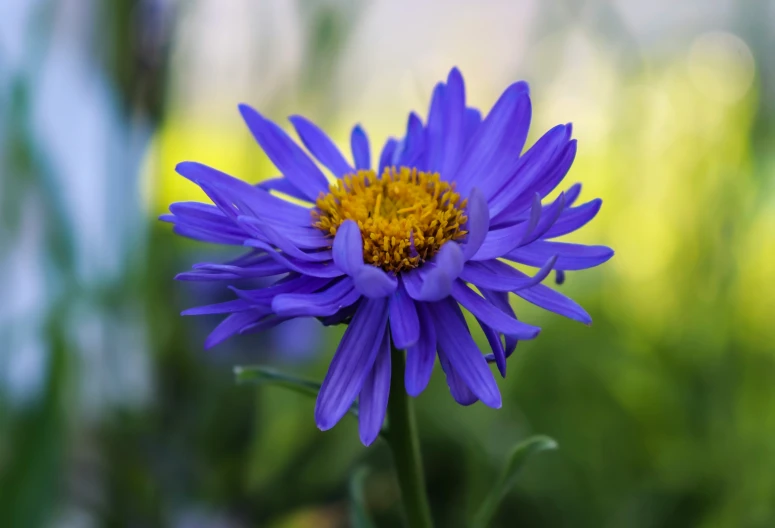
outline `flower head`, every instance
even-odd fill
[[[249,278],[280,276],[271,286],[251,291],[230,286],[236,297],[233,301],[186,310],[184,315],[227,314],[205,343],[211,347],[234,335],[262,331],[294,317],[318,317],[324,324],[349,323],[318,395],[314,419],[322,430],[333,427],[358,397],[361,440],[368,445],[377,437],[385,416],[391,375],[390,348],[406,349],[405,388],[414,397],[427,387],[437,355],[454,399],[465,406],[479,400],[490,407],[501,407],[501,396],[487,361],[495,363],[502,376],[519,340],[535,338],[541,329],[517,319],[507,299],[510,292],[540,307],[588,324],[592,319],[577,303],[541,283],[553,269],[561,282],[564,272],[594,267],[612,258],[610,248],[553,241],[583,226],[596,215],[602,202],[598,199],[574,207],[581,185],[573,185],[547,204],[541,203],[565,178],[577,151],[570,124],[553,127],[523,154],[532,112],[528,88],[522,81],[507,88],[484,120],[478,110],[466,106],[463,78],[456,68],[435,88],[426,122],[411,113],[404,138],[385,142],[375,171],[366,134],[359,125],[351,133],[352,165],[326,135],[310,121],[298,116],[289,118],[311,157],[280,128],[245,104],[239,108],[255,139],[283,175],[254,186],[196,162],[179,163],[176,171],[198,184],[215,204],[175,203],[161,219],[174,223],[176,233],[202,241],[250,247],[246,255],[225,264],[202,263],[177,277],[182,280],[226,281],[230,283]],[[473,315],[487,338],[492,353],[483,356],[470,334],[461,306]],[[509,261],[539,268],[533,276],[520,272]],[[337,179],[329,182],[317,163],[327,168]]]

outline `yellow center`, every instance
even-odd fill
[[[364,261],[392,272],[397,272],[414,268],[433,256],[446,241],[459,239],[468,232],[461,229],[467,220],[464,211],[466,204],[454,190],[454,186],[440,178],[438,173],[428,173],[405,167],[397,168],[385,168],[381,178],[372,170],[362,170],[354,174],[345,176],[330,185],[328,194],[321,195],[316,202],[317,207],[312,213],[314,226],[333,236],[344,221],[350,219],[357,223],[362,234]]]

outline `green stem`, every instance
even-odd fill
[[[412,403],[404,388],[405,364],[404,351],[392,349],[391,382],[388,410],[389,427],[386,437],[392,451],[408,524],[410,528],[429,528],[433,527],[425,486],[416,425]]]

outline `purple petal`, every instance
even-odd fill
[[[267,223],[263,223],[252,217],[240,216],[238,219],[238,223],[246,228],[246,230],[252,233],[254,237],[271,244],[282,250],[289,256],[303,261],[314,262],[323,262],[332,260],[332,254],[331,250],[316,251],[308,253],[303,251],[297,246],[291,236],[289,236],[287,231],[282,234],[272,227]]]
[[[364,381],[359,398],[359,435],[362,442],[365,446],[371,445],[381,431],[387,409],[389,397],[391,373],[391,359],[390,336],[386,329],[381,346],[371,371]]]
[[[478,129],[482,121],[481,112],[475,108],[469,107],[466,109],[464,126],[465,134],[466,146]]]
[[[497,291],[515,291],[531,287],[543,281],[551,271],[556,263],[557,257],[553,255],[532,278],[506,263],[496,260],[491,260],[479,262],[471,261],[466,264],[459,278],[481,288],[485,288]]]
[[[472,256],[470,260],[479,261],[485,261],[501,257],[517,247],[527,231],[530,227],[529,221],[517,224],[498,229],[491,230],[487,233],[483,242],[476,253]]]
[[[237,299],[229,301],[192,308],[185,310],[180,314],[183,316],[190,316],[201,315],[220,314],[240,312],[251,309],[251,305],[243,300],[241,299]]]
[[[431,315],[425,303],[417,303],[416,308],[420,326],[420,334],[417,343],[407,348],[406,357],[405,385],[407,393],[414,397],[418,396],[427,386],[431,376],[436,355],[436,331]]]
[[[338,267],[329,263],[308,262],[290,258],[277,251],[271,246],[265,243],[255,239],[250,239],[245,241],[245,245],[266,251],[268,256],[277,263],[285,267],[285,272],[292,271],[302,274],[316,277],[329,278],[337,277],[343,274]]]
[[[565,191],[566,199],[566,208],[572,206],[575,202],[579,196],[581,191],[582,187],[581,183],[575,183],[569,188]]]
[[[396,150],[398,142],[395,138],[389,138],[386,142],[381,152],[378,170],[378,174],[381,175],[384,171],[384,169],[393,165],[392,161],[394,153]]]
[[[272,309],[277,315],[287,317],[312,316],[316,317],[333,315],[343,308],[351,305],[358,301],[360,295],[355,289],[351,279],[345,277],[342,281],[322,291],[315,293],[298,293],[278,294],[272,300],[271,305]]]
[[[443,117],[444,123],[443,145],[442,149],[443,157],[440,172],[443,178],[449,181],[454,180],[454,175],[460,163],[465,143],[465,133],[464,129],[465,117],[465,86],[461,73],[457,68],[453,68],[448,75],[444,101],[444,113]]]
[[[293,125],[302,141],[305,146],[321,164],[327,168],[337,177],[341,177],[354,171],[333,142],[319,127],[307,119],[301,116],[291,116],[289,119]]]
[[[363,299],[345,332],[331,363],[318,395],[315,411],[315,421],[320,430],[327,430],[334,426],[348,410],[353,401],[362,388],[364,380],[371,370],[377,355],[382,345],[382,339],[386,329],[388,305],[387,299]]]
[[[355,221],[351,220],[345,220],[339,227],[335,236],[333,244],[333,259],[336,266],[344,273],[348,275],[353,276],[364,267],[363,256],[363,244],[360,229]]]
[[[468,223],[467,228],[469,232],[466,243],[463,247],[463,257],[466,262],[477,252],[483,243],[489,230],[489,212],[486,200],[481,192],[476,188],[474,188],[468,198],[468,211],[467,209]]]
[[[506,210],[498,214],[493,220],[496,225],[512,223],[515,217],[519,217],[530,202],[528,198],[532,193],[538,193],[542,198],[549,194],[564,178],[571,166],[575,158],[577,147],[577,140],[571,140],[554,155],[548,165],[540,169],[538,177],[534,179],[526,191],[505,207]],[[491,202],[491,215],[497,210]],[[566,124],[566,130],[570,129]]]
[[[253,323],[269,314],[268,310],[255,309],[231,314],[227,317],[209,334],[204,343],[204,348],[209,349],[221,343],[227,339],[239,333],[242,328]]]
[[[440,302],[429,305],[437,329],[445,329],[437,333],[439,349],[439,356],[443,366],[448,362],[449,371],[445,369],[449,381],[453,371],[471,391],[475,395],[486,405],[495,408],[501,408],[501,397],[496,383],[486,361],[479,350],[469,332],[462,314],[453,299],[446,299]],[[450,383],[450,390],[454,385]]]
[[[276,282],[270,286],[262,288],[246,290],[237,288],[233,286],[228,286],[237,296],[246,301],[255,304],[264,304],[271,305],[273,299],[278,295],[291,293],[295,294],[306,293],[311,293],[327,286],[333,282],[331,279],[319,278],[293,274],[294,276]]]
[[[546,233],[544,238],[555,238],[572,232],[584,226],[596,216],[602,205],[602,200],[596,199],[574,208],[566,208],[552,227]]]
[[[391,296],[389,308],[389,319],[393,342],[398,349],[404,350],[413,345],[419,340],[421,329],[416,306],[413,300],[411,299],[403,286],[399,286]]]
[[[449,240],[441,248],[434,259],[435,266],[430,269],[424,274],[422,287],[420,293],[420,299],[426,301],[438,301],[448,296],[450,293],[453,281],[457,278],[462,271],[464,263],[463,253],[458,244]]]
[[[364,265],[353,277],[355,288],[363,295],[370,298],[380,298],[392,295],[397,290],[398,282],[394,276],[390,275],[381,269],[370,265]]]
[[[297,205],[272,195],[266,191],[208,166],[194,162],[182,162],[177,165],[175,170],[183,176],[199,185],[225,214],[235,218],[239,213],[252,215],[270,220],[297,225],[310,225],[310,213],[308,208]]]
[[[565,201],[565,197],[564,193],[560,193],[556,200],[549,206],[541,209],[541,213],[539,221],[530,233],[525,235],[520,243],[520,246],[528,245],[542,237],[555,223],[558,219],[564,208]]]
[[[456,280],[452,288],[452,296],[463,306],[476,317],[495,330],[520,339],[533,339],[539,334],[540,328],[522,322],[506,314],[469,288],[463,281]]]
[[[518,319],[513,309],[510,304],[507,292],[492,291],[484,288],[480,288],[480,291],[485,298],[492,304],[511,317]],[[515,350],[519,340],[513,336],[504,335],[504,345],[505,358],[509,358]],[[495,359],[494,355],[486,356],[488,362],[496,360]]]
[[[280,317],[273,315],[269,315],[262,319],[247,325],[240,329],[239,334],[242,335],[258,333],[266,331],[271,329],[290,319],[286,317]]]
[[[228,245],[243,245],[247,237],[247,234],[239,235],[193,227],[186,225],[176,224],[173,228],[173,232],[181,236],[208,243]]]
[[[560,293],[551,289],[544,285],[538,285],[531,288],[522,290],[515,292],[520,297],[529,302],[547,310],[580,322],[589,325],[592,321],[591,317],[581,306],[571,299]]]
[[[365,170],[370,169],[371,165],[370,160],[370,149],[368,137],[365,131],[360,125],[356,125],[353,129],[351,135],[351,148],[356,170]]]
[[[238,266],[227,264],[201,263],[192,266],[198,271],[233,274],[235,277],[248,279],[264,277],[268,277],[288,272],[289,268],[281,262],[277,262],[267,255],[266,258],[248,265],[242,266]]]
[[[273,163],[285,177],[309,199],[314,202],[320,193],[325,193],[328,189],[328,182],[325,176],[306,154],[279,126],[260,115],[257,111],[245,104],[240,104],[239,109],[245,121],[256,140]]]
[[[503,256],[510,260],[535,267],[539,267],[549,258],[554,255],[559,256],[554,268],[562,270],[577,270],[586,269],[597,266],[609,260],[614,254],[613,250],[607,246],[592,245],[588,246],[580,244],[542,241],[537,241],[529,245],[515,250]]]
[[[479,399],[471,390],[453,368],[451,363],[443,349],[439,348],[438,354],[441,366],[446,378],[447,383],[453,398],[457,403],[464,406],[468,406],[476,403]]]
[[[521,198],[531,200],[536,191],[532,190],[537,181],[550,176],[563,156],[563,150],[569,139],[568,127],[564,125],[558,125],[547,132],[521,157],[512,175],[503,181],[498,191],[489,196],[489,202],[491,218],[495,218],[503,211],[521,212],[524,207],[520,201],[519,211],[514,204]],[[527,201],[524,205],[531,203]]]
[[[408,118],[406,135],[400,144],[394,156],[397,156],[395,165],[400,166],[414,166],[421,155],[423,154],[425,146],[425,130],[420,119],[413,111]]]
[[[290,196],[299,200],[308,201],[310,200],[286,178],[281,176],[265,180],[256,185],[258,188],[267,191],[273,190]]]
[[[438,83],[434,89],[429,110],[426,131],[426,163],[427,167],[430,172],[440,172],[443,163],[444,129],[444,111],[445,87],[443,83]]]
[[[474,185],[478,187],[488,199],[501,185],[505,179],[513,174],[526,139],[531,117],[531,107],[527,83],[519,82],[507,88],[479,127],[465,150],[456,178],[459,184],[457,191],[466,196]]]
[[[492,351],[492,354],[497,367],[502,377],[506,377],[506,358],[503,344],[501,341],[500,334],[479,319],[477,319],[478,322],[483,331]]]

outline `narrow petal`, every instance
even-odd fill
[[[501,341],[500,334],[481,320],[476,319],[483,331],[492,351],[492,355],[501,376],[505,378],[506,374],[506,358],[503,344]]]
[[[444,109],[445,87],[443,83],[438,83],[434,89],[428,115],[426,131],[426,147],[427,151],[425,164],[428,170],[432,172],[438,172],[442,169],[444,140]]]
[[[597,266],[609,260],[614,254],[613,250],[606,246],[542,241],[537,241],[529,245],[515,250],[503,256],[513,261],[532,266],[539,267],[549,258],[554,255],[559,256],[554,268],[561,270],[577,270],[586,269]]]
[[[456,280],[452,289],[452,296],[463,306],[476,317],[496,331],[522,339],[533,339],[539,334],[540,328],[522,322],[509,316],[469,288],[463,281]]]
[[[564,193],[560,193],[556,200],[549,206],[541,209],[541,213],[539,221],[529,234],[525,235],[520,243],[520,246],[528,245],[542,237],[556,222],[560,216],[564,208],[565,202],[565,197]]]
[[[263,223],[252,217],[239,216],[238,223],[251,231],[256,238],[269,243],[280,249],[289,256],[303,261],[314,262],[324,262],[332,260],[332,251],[326,250],[306,252],[296,245],[293,237],[289,235],[288,231],[281,233],[268,223]],[[326,244],[321,247],[326,247],[327,245],[325,239],[319,239],[320,244]]]
[[[339,227],[335,236],[332,249],[334,264],[344,273],[348,275],[353,276],[364,267],[363,256],[363,244],[360,229],[355,221],[351,220],[345,220]]]
[[[175,169],[178,173],[199,185],[227,216],[234,217],[241,213],[296,225],[310,225],[310,213],[308,208],[287,201],[275,196],[264,190],[203,164],[195,162],[180,162]]]
[[[362,442],[365,446],[371,445],[377,437],[382,428],[386,414],[389,397],[391,374],[391,352],[389,332],[385,331],[380,348],[371,371],[364,381],[359,398],[359,435]]]
[[[469,261],[479,249],[483,243],[489,230],[489,212],[486,201],[482,193],[476,188],[474,188],[468,198],[468,209],[467,213],[468,219],[468,237],[466,243],[463,247],[463,256],[465,261]]]
[[[425,273],[420,296],[421,300],[430,301],[437,301],[447,297],[450,293],[453,282],[459,276],[462,271],[464,263],[463,253],[458,244],[449,240],[441,248],[434,259],[435,266]]]
[[[577,140],[569,140],[552,158],[547,165],[538,170],[538,177],[534,179],[525,192],[521,194],[513,201],[505,206],[506,210],[494,217],[492,215],[499,209],[490,202],[491,216],[496,224],[509,223],[515,216],[519,217],[530,202],[528,197],[537,192],[541,198],[549,194],[564,178],[574,161],[577,149]]]
[[[438,344],[440,352],[439,356],[443,367],[446,360],[451,368],[449,372],[445,371],[450,382],[450,372],[454,371],[462,381],[485,405],[495,408],[501,408],[501,397],[493,376],[485,360],[469,332],[464,319],[456,303],[451,298],[446,300],[430,305],[436,328],[445,330],[437,333]],[[450,389],[454,388],[450,383]]]
[[[309,202],[309,198],[286,178],[281,176],[265,180],[256,185],[258,188],[266,191],[271,191],[273,190],[287,195],[299,200]]]
[[[502,182],[498,191],[490,196],[488,200],[492,219],[503,211],[509,211],[514,212],[515,208],[514,204],[517,199],[524,196],[531,200],[534,193],[530,191],[533,185],[543,177],[550,175],[553,169],[561,160],[563,148],[569,140],[569,134],[567,125],[558,125],[547,132],[521,157],[513,173]]]
[[[293,271],[304,275],[308,275],[316,277],[329,278],[337,277],[343,274],[339,267],[330,263],[308,262],[288,257],[280,252],[276,251],[273,247],[266,243],[255,239],[250,239],[245,241],[245,245],[266,251],[268,256],[278,264],[284,266],[284,272]]]
[[[243,335],[263,332],[271,329],[290,319],[286,317],[279,317],[271,314],[255,322],[246,325],[240,329],[239,334]]]
[[[322,172],[299,146],[276,124],[266,119],[254,109],[244,104],[240,104],[239,109],[245,121],[256,140],[273,163],[285,177],[309,199],[314,202],[321,192],[325,193],[328,189],[328,181]]]
[[[408,394],[414,397],[418,396],[427,386],[431,376],[436,355],[436,332],[432,317],[425,303],[417,303],[416,308],[421,331],[417,343],[407,348],[406,357],[405,386]]]
[[[481,113],[477,108],[467,107],[465,115],[465,125],[464,123],[465,130],[466,146],[478,129],[482,120]]]
[[[484,261],[499,258],[516,248],[524,237],[526,232],[531,228],[529,222],[525,221],[521,223],[501,228],[488,231],[483,242],[477,251],[469,260],[480,261]]]
[[[398,149],[394,155],[396,160],[395,166],[414,166],[424,151],[425,147],[425,131],[420,119],[413,111],[408,118],[406,135],[399,145]]]
[[[363,295],[370,298],[380,298],[392,295],[397,290],[398,282],[396,278],[381,269],[371,265],[364,265],[353,277],[355,288]]]
[[[389,314],[390,325],[393,342],[398,349],[404,350],[417,343],[420,337],[421,328],[415,303],[409,296],[404,287],[401,284],[392,295],[390,299]]]
[[[547,310],[580,322],[589,325],[592,321],[590,315],[576,302],[564,295],[544,285],[537,285],[531,288],[514,292],[520,297],[529,302]]]
[[[227,232],[221,232],[208,229],[199,228],[186,225],[176,224],[173,228],[173,232],[181,236],[208,243],[228,245],[243,245],[248,235],[245,234],[238,235]]]
[[[259,238],[272,243],[282,249],[282,245],[272,242],[278,237],[282,238],[282,244],[289,243],[300,249],[326,249],[331,247],[332,239],[320,230],[315,228],[268,222],[251,216],[240,216],[237,220],[239,225],[246,231],[259,236]],[[318,257],[311,260],[325,260]],[[269,228],[272,232],[267,232]]]
[[[461,73],[457,68],[453,68],[449,73],[446,86],[444,105],[444,114],[443,157],[440,170],[442,177],[447,180],[452,180],[460,162],[465,144],[465,86]]]
[[[389,138],[386,142],[381,152],[378,170],[378,174],[381,175],[384,171],[384,169],[393,165],[392,161],[394,153],[398,145],[398,141],[394,138]]]
[[[581,191],[582,187],[581,183],[575,183],[569,188],[565,191],[566,199],[566,207],[571,207],[575,202],[579,196]]]
[[[180,314],[184,316],[204,315],[232,313],[244,311],[250,309],[252,305],[241,299],[237,299],[229,301],[192,308],[185,310]]]
[[[245,266],[237,266],[228,264],[202,263],[197,264],[193,267],[198,271],[217,273],[228,273],[240,278],[252,279],[254,278],[269,277],[285,273],[291,270],[282,262],[277,262],[267,255],[265,259]]]
[[[572,232],[582,227],[592,220],[598,213],[602,205],[602,200],[596,199],[574,208],[566,208],[552,227],[546,233],[544,238],[555,238]]]
[[[480,290],[485,299],[509,316],[518,319],[509,301],[508,292],[493,291],[481,287]],[[516,337],[508,335],[504,335],[504,347],[505,357],[509,358],[516,348],[518,344],[518,340]],[[488,362],[496,360],[495,359],[493,354],[493,358],[487,357]]]
[[[368,137],[365,131],[360,125],[356,125],[353,129],[351,135],[351,148],[356,170],[365,170],[371,168],[370,149]]]
[[[295,294],[306,293],[311,293],[322,289],[332,284],[333,280],[324,278],[311,277],[303,275],[293,274],[293,276],[276,282],[270,286],[256,289],[240,289],[233,286],[228,286],[237,296],[246,301],[253,304],[264,304],[271,305],[273,299],[278,295],[291,293]]]
[[[272,311],[278,315],[288,317],[311,316],[317,317],[333,315],[343,308],[351,305],[358,301],[360,295],[355,289],[351,279],[345,277],[343,280],[324,290],[316,293],[298,293],[278,294],[273,298],[271,303]]]
[[[331,139],[316,125],[302,116],[292,116],[289,118],[300,138],[305,146],[321,164],[330,170],[336,177],[340,177],[355,171],[349,164]]]
[[[467,262],[459,278],[480,288],[485,288],[496,291],[516,291],[531,287],[543,281],[549,274],[553,268],[557,259],[556,255],[549,259],[532,278],[506,263],[496,260],[491,260],[479,262],[473,261]]]
[[[531,107],[527,83],[521,82],[508,87],[479,127],[466,148],[456,175],[459,192],[466,196],[473,186],[478,186],[488,199],[501,185],[506,178],[512,175],[516,167],[527,136],[531,115]]]
[[[381,348],[387,322],[388,301],[384,299],[364,299],[346,330],[334,356],[317,398],[315,413],[315,420],[320,430],[327,430],[334,426],[347,411],[362,387],[364,380],[371,370],[378,352]]]
[[[227,339],[239,333],[242,328],[257,321],[269,314],[268,310],[255,309],[255,310],[244,311],[232,314],[227,317],[209,334],[204,343],[204,348],[209,349],[221,343]]]
[[[439,348],[438,355],[442,369],[445,374],[446,380],[452,396],[457,403],[464,406],[468,406],[476,403],[479,399],[457,373],[451,363],[447,355],[442,348]]]

